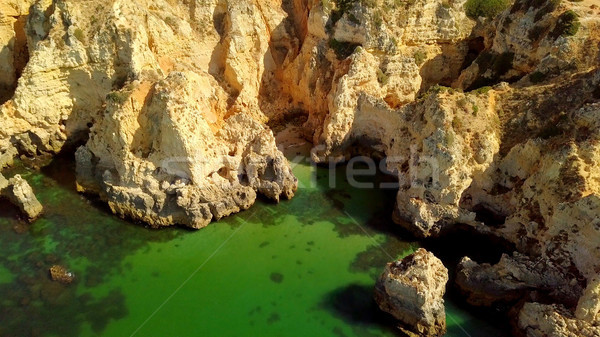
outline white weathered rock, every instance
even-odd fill
[[[375,289],[375,299],[381,309],[393,315],[400,323],[399,328],[409,336],[443,336],[446,331],[446,320],[443,297],[448,279],[448,271],[439,259],[429,252],[421,248],[414,253],[400,260],[387,264],[384,271],[378,280]]]

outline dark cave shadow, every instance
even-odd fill
[[[375,336],[368,330],[373,328],[385,331],[397,336],[404,336],[401,332],[395,328],[396,323],[393,317],[381,311],[374,300],[372,287],[358,284],[351,284],[326,294],[320,306],[331,314],[347,323],[351,326],[357,336]]]
[[[4,104],[4,103],[12,98],[14,93],[16,89],[16,78],[11,78],[13,83],[8,83],[0,84],[0,105]],[[16,39],[13,37],[7,45],[0,49],[0,56],[3,56],[3,54],[9,54],[10,52],[8,45],[15,43]],[[4,73],[3,76],[7,76]]]
[[[357,336],[377,336],[371,329],[377,329],[396,336],[407,336],[397,328],[398,322],[391,315],[380,310],[373,297],[373,288],[369,285],[351,284],[334,290],[325,295],[321,303],[320,307],[348,324]],[[456,295],[447,293],[444,297],[446,301],[450,300],[457,309],[467,311],[470,315],[459,323],[449,316],[448,307],[446,311],[447,335],[456,336],[483,336],[510,337],[510,327],[504,314],[491,309],[484,308],[476,310],[466,304],[456,303]]]

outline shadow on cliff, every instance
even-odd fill
[[[269,47],[262,59],[265,66],[261,79],[259,90],[259,106],[262,112],[273,122],[281,123],[292,122],[302,118],[298,115],[308,114],[300,107],[292,105],[293,98],[284,86],[284,69],[299,55],[300,49],[308,32],[307,27],[308,12],[306,1],[283,0],[281,6],[282,10],[287,14],[286,18],[275,27],[269,27],[270,36]]]
[[[15,91],[16,87],[16,79],[4,77],[9,74],[3,73],[2,76],[2,81],[0,84],[0,105],[4,104],[7,101],[11,99]],[[8,46],[9,45],[14,44],[16,39],[12,38],[4,47],[0,49],[0,59],[7,59],[11,53],[11,51]],[[11,80],[10,83],[6,80]]]
[[[232,107],[240,93],[232,88],[225,79],[225,74],[227,51],[226,36],[227,24],[227,9],[225,5],[215,6],[213,14],[213,26],[219,37],[219,41],[212,53],[209,65],[209,73],[229,96],[227,104],[227,112]]]

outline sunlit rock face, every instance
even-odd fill
[[[194,73],[172,72],[167,78],[153,85],[140,83],[122,104],[110,103],[102,119],[91,130],[90,140],[76,152],[79,189],[96,193],[107,201],[114,212],[142,220],[154,226],[184,224],[194,228],[203,227],[212,221],[248,208],[255,202],[257,192],[275,201],[293,196],[298,184],[286,159],[277,148],[271,131],[248,115],[239,113],[223,120],[217,128],[209,112],[226,111],[226,94],[211,92],[211,88],[219,88],[211,76],[199,76]]]
[[[398,176],[399,185],[393,217],[398,224],[419,237],[439,236],[460,224],[507,241],[516,248],[498,266],[464,263],[474,294],[480,278],[501,284],[510,270],[512,281],[530,285],[558,304],[573,309],[600,271],[599,209],[600,181],[600,88],[600,11],[592,1],[570,2],[517,1],[493,19],[471,20],[464,13],[465,0],[406,1],[236,0],[182,1],[151,0],[73,1],[59,0],[9,1],[0,4],[0,168],[11,164],[14,157],[76,151],[79,190],[99,195],[116,213],[157,226],[180,224],[198,228],[224,216],[249,208],[260,194],[274,200],[293,197],[297,184],[266,123],[303,115],[302,136],[316,146],[310,158],[317,163],[336,162],[357,154],[386,159],[387,168]],[[538,264],[550,266],[557,284],[569,284],[571,292],[564,296],[550,292],[538,269],[523,270]],[[593,302],[584,300],[577,312],[586,312]]]
[[[416,252],[400,260],[388,263],[384,271],[377,281],[375,292],[375,299],[381,309],[389,313],[398,320],[400,329],[409,336],[443,336],[446,331],[446,318],[443,298],[448,280],[448,271],[439,259],[424,249],[418,249]]]
[[[253,204],[258,193],[276,201],[293,196],[297,183],[286,160],[276,147],[273,134],[262,124],[268,120],[264,111],[282,109],[275,100],[269,102],[274,108],[264,107],[263,93],[273,93],[275,73],[286,55],[279,47],[294,43],[286,27],[288,19],[281,3],[276,1],[210,1],[206,2],[122,1],[74,3],[66,1],[37,1],[29,10],[26,27],[30,58],[12,98],[2,106],[1,115],[3,128],[0,135],[2,153],[34,155],[44,152],[56,153],[89,137],[89,141],[77,153],[79,190],[100,194],[115,212],[157,226],[182,224],[197,228],[204,226],[211,221],[248,208]]]

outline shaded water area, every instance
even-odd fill
[[[4,201],[0,202],[0,336],[216,336],[398,336],[392,320],[378,310],[371,297],[376,278],[390,259],[409,254],[419,246],[395,231],[390,217],[395,191],[358,190],[349,186],[342,173],[343,167],[336,171],[335,188],[329,188],[330,171],[305,164],[294,168],[301,186],[295,198],[277,205],[260,201],[249,210],[214,223],[198,232],[177,228],[153,230],[123,220],[111,214],[103,204],[90,201],[75,192],[72,161],[62,159],[38,173],[18,165],[5,174],[20,173],[31,184],[45,208],[44,216],[29,226],[21,221],[15,210]],[[448,300],[446,304],[448,320],[448,336],[504,336],[490,317],[484,318]],[[74,284],[65,285],[49,280],[48,267],[60,263],[76,274]]]

